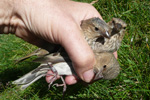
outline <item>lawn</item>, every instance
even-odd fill
[[[68,87],[64,99],[67,100],[77,99],[78,100],[95,100],[104,99],[108,100],[113,99],[111,100],[121,99],[146,100],[150,99],[150,1],[148,0],[101,0],[93,5],[99,12],[107,23],[109,21],[114,17],[117,17],[122,19],[128,24],[127,31],[121,46],[118,52],[118,60],[121,67],[121,71],[119,75],[116,79],[112,80],[100,80],[90,85],[86,86],[79,83]],[[24,91],[20,91],[17,87],[11,84],[12,81],[20,77],[38,66],[39,64],[31,62],[30,63],[30,59],[20,63],[14,64],[15,60],[31,52],[38,48],[18,38],[13,35],[8,35],[0,34],[0,100],[6,100],[4,99],[11,100],[30,99],[30,100],[34,99],[39,100],[37,99],[57,100],[62,99],[62,87],[57,88],[53,86],[49,91],[47,88],[48,84],[46,83],[44,78],[41,79],[33,84]],[[93,0],[77,0],[81,2],[87,2],[89,3]],[[57,81],[60,82],[62,81]]]

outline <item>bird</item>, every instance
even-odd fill
[[[92,38],[90,44],[90,45],[94,53],[95,52],[112,52],[112,53],[118,50],[120,46],[126,31],[127,24],[121,19],[119,18],[112,18],[112,20],[111,21],[107,23],[107,26],[105,23],[105,27],[109,27],[110,28],[106,28],[104,29],[109,29],[109,32],[108,30],[110,37],[111,38],[99,37],[93,40]]]
[[[96,80],[103,79],[113,79],[118,76],[119,72],[120,72],[120,68],[119,64],[115,58],[112,52],[113,52],[119,48],[122,40],[125,33],[126,23],[122,20],[118,18],[113,18],[110,22],[106,23],[106,22],[96,17],[81,21],[81,26],[80,24],[85,40],[86,40],[93,51],[95,55],[96,60],[96,64],[94,66],[94,70],[95,76],[92,81],[92,82]],[[21,85],[21,89],[25,89],[26,88],[31,84],[43,76],[46,76],[48,71],[50,70],[55,73],[50,81],[49,88],[55,79],[56,81],[56,76],[59,75],[60,75],[63,82],[63,86],[64,86],[63,92],[67,91],[66,90],[66,87],[65,82],[62,77],[64,75],[71,75],[75,74],[74,69],[73,71],[72,63],[68,56],[67,57],[66,51],[64,54],[64,50],[60,49],[54,53],[50,53],[50,52],[46,50],[45,53],[41,54],[36,52],[34,55],[40,56],[36,59],[32,61],[40,63],[42,64],[34,70],[25,75],[12,83],[15,84]],[[38,52],[40,52],[41,48]],[[59,86],[58,84],[55,86]]]
[[[86,19],[88,20],[82,20],[81,22],[81,26],[80,24],[82,31],[82,33],[85,38],[90,46],[91,46],[91,42],[92,42],[94,41],[90,41],[96,39],[99,37],[104,37],[109,38],[110,35],[109,34],[111,29],[108,26],[105,21],[104,21],[97,17],[93,17],[95,18]],[[32,52],[33,53],[27,54],[27,55],[16,60],[16,63],[20,62],[33,56],[37,56],[40,57],[48,54],[53,53],[57,51],[58,53],[61,49],[62,50],[63,47],[56,45],[48,44],[50,45],[45,44],[47,45],[43,47],[45,48],[43,49],[44,48],[39,48]],[[43,44],[44,45],[46,45],[44,44]]]
[[[41,57],[35,59],[34,62],[42,63],[38,66],[38,67],[20,78],[14,81],[13,80],[13,84],[15,84],[19,85],[21,90],[23,90],[27,88],[30,85],[42,77],[47,76],[47,72],[50,71],[51,71],[55,74],[50,74],[53,76],[50,80],[49,89],[51,85],[54,82],[59,74],[60,78],[61,77],[63,84],[60,85],[56,83],[56,84],[53,85],[60,86],[64,86],[63,90],[63,94],[65,92],[67,87],[64,80],[62,76],[65,75],[77,75],[74,70],[73,67],[72,63],[70,59],[66,53],[51,53],[51,54]],[[94,71],[95,75],[92,81],[90,82],[96,81],[100,79],[104,79],[109,80],[113,79],[117,77],[120,71],[120,66],[117,60],[112,53],[106,52],[102,53],[95,53],[96,63],[94,66]]]
[[[93,51],[94,52],[114,52],[118,50],[121,44],[121,42],[125,34],[125,30],[127,25],[124,21],[118,18],[112,18],[112,20],[107,23],[103,20],[97,17],[96,17],[85,20],[82,20],[81,23],[82,34],[84,35],[85,40],[86,40]],[[31,57],[36,55],[37,56],[43,56],[52,53],[52,50],[53,50],[54,53],[54,50],[59,52],[60,51],[62,47],[60,46],[56,48],[55,45],[54,44],[52,48],[54,48],[55,46],[55,49],[50,49],[51,47],[51,45],[48,46],[43,48],[47,48],[49,49],[45,49],[39,48],[31,53],[17,60],[16,59],[16,64],[17,63]]]

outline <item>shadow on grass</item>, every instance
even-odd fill
[[[23,64],[25,63],[20,63],[16,65],[13,63],[11,65],[10,63],[8,67],[7,66],[3,66],[3,67],[7,67],[7,68],[2,71],[1,70],[0,77],[0,82],[2,86],[3,84],[3,89],[1,86],[0,88],[0,92],[3,92],[4,89],[11,86],[10,83],[10,82],[15,80],[19,78],[21,76],[22,76],[38,66],[40,64],[33,63],[29,63]],[[9,67],[10,66],[12,67]]]
[[[13,66],[14,67],[9,67],[7,68],[2,71],[1,70],[0,77],[1,77],[0,80],[0,93],[4,92],[6,89],[10,88],[14,88],[15,86],[16,85],[12,85],[11,82],[15,80],[29,72],[38,66],[39,64],[31,62],[23,62],[16,65],[14,64],[9,64],[9,66]],[[23,94],[25,94],[26,95],[22,95],[20,94],[22,98],[27,99],[31,98],[32,97],[36,94],[38,94],[38,97],[41,98],[47,97],[46,98],[58,99],[56,100],[60,99],[64,99],[62,98],[63,96],[63,87],[58,87],[52,86],[49,91],[48,89],[48,85],[45,80],[44,78],[41,79],[34,83],[28,88],[27,88]],[[79,91],[86,87],[79,83],[79,84],[68,86],[67,85],[67,90],[64,97],[65,100],[68,98],[65,98],[71,95],[75,95],[78,94]],[[53,83],[57,83],[61,84],[63,82],[60,80],[58,80]]]

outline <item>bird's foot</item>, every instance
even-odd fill
[[[65,81],[61,75],[60,77],[63,83],[61,84],[56,83],[54,84],[52,83],[57,79],[58,74],[54,67],[52,66],[53,65],[48,63],[49,67],[50,65],[51,71],[54,73],[45,75],[48,76],[53,76],[49,81],[48,90],[49,90],[52,84],[53,84],[53,86],[58,86],[56,87],[63,86],[63,96],[66,90],[67,86],[65,82]]]
[[[48,90],[49,90],[54,81],[57,79],[57,73],[53,73],[55,74],[49,74],[46,76],[53,76],[49,81]]]
[[[65,81],[61,75],[61,79],[63,83],[64,84],[60,84],[56,83],[52,85],[54,86],[58,86],[56,87],[63,86],[63,95],[65,93],[67,86],[65,82]]]
[[[49,64],[48,62],[49,67],[50,65],[51,71],[54,73],[45,75],[48,76],[52,76],[52,77],[49,81],[48,90],[49,90],[54,81],[57,79],[58,73],[57,72],[52,65],[53,64]]]

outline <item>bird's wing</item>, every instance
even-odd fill
[[[31,53],[26,55],[26,56],[20,58],[15,61],[15,63],[18,63],[27,59],[33,56],[44,56],[48,54],[49,52],[46,50],[39,48],[37,49]]]
[[[41,57],[34,59],[33,62],[44,63],[52,62],[51,63],[53,64],[61,62],[71,62],[70,58],[66,55],[61,55],[60,53],[54,54],[56,53],[54,53]]]

